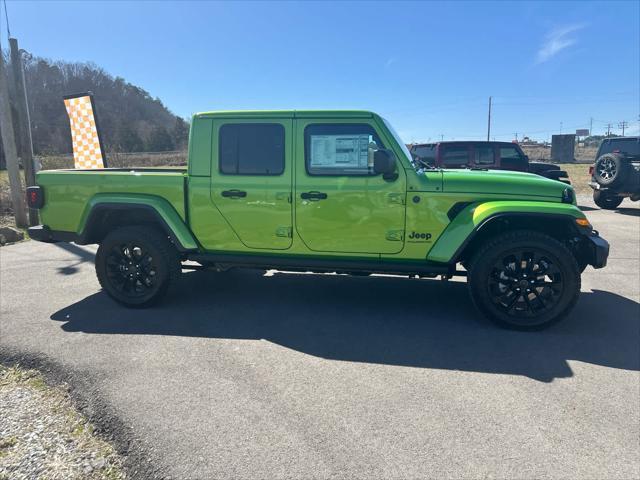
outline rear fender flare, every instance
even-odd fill
[[[129,214],[136,211],[144,212],[146,216],[153,219],[155,224],[165,232],[180,251],[193,251],[198,249],[197,242],[182,218],[171,204],[163,198],[151,195],[119,194],[96,194],[88,203],[82,215],[78,235],[81,243],[95,243],[94,234],[99,227],[104,214],[108,212],[118,211]]]

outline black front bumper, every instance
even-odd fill
[[[599,235],[597,231],[592,231],[583,241],[584,248],[588,263],[596,269],[606,267],[610,247],[608,242]]]

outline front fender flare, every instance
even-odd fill
[[[455,262],[466,244],[470,241],[481,228],[493,219],[508,215],[512,216],[551,217],[563,217],[569,221],[573,221],[578,218],[585,218],[585,216],[575,205],[563,203],[556,203],[537,201],[491,201],[480,203],[472,203],[458,213],[437,240],[428,253],[426,259],[430,261],[450,263]]]

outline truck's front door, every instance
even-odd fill
[[[406,181],[404,169],[398,164],[396,177],[384,179],[382,175],[373,173],[373,154],[375,150],[386,146],[369,119],[352,121],[324,119],[320,120],[296,119],[296,164],[295,201],[296,231],[309,250],[320,252],[359,253],[363,254],[400,253],[404,244]]]
[[[222,119],[215,120],[213,126],[213,165],[211,179],[211,199],[245,247],[259,249],[288,249],[292,242],[292,208],[291,199],[292,177],[292,118],[242,120],[237,118],[229,121]]]

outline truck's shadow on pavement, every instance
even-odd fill
[[[284,274],[265,276],[258,271],[239,270],[222,273],[195,272],[186,274],[177,291],[157,307],[144,310],[130,310],[116,304],[101,291],[53,314],[51,319],[63,322],[62,330],[99,334],[158,335],[244,339],[264,339],[307,354],[329,359],[428,368],[522,375],[545,382],[574,375],[567,361],[574,360],[620,369],[640,371],[640,304],[618,295],[603,291],[582,294],[577,306],[569,318],[543,332],[525,333],[501,330],[479,316],[470,301],[464,283],[443,284],[439,281],[392,278],[355,278],[343,276]]]
[[[640,216],[640,208],[619,208],[615,211],[620,214],[632,216]]]

